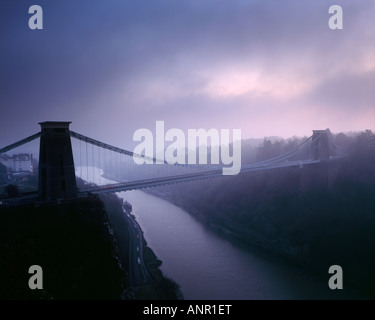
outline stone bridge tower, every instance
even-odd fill
[[[329,158],[329,148],[328,137],[329,129],[325,129],[327,130],[313,130],[312,142],[311,147],[311,159],[314,160],[328,160]]]
[[[69,126],[71,122],[53,122],[52,121],[39,123],[41,127],[41,129],[39,163],[39,184],[38,189],[39,197],[44,200],[51,200],[73,198],[77,196],[77,189],[74,162],[69,131]]]

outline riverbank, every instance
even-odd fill
[[[373,158],[367,156],[346,159],[334,164],[335,168],[323,167],[312,168],[312,176],[308,171],[294,170],[277,170],[261,173],[254,173],[231,178],[225,177],[218,179],[166,186],[147,190],[147,192],[172,203],[186,211],[208,228],[224,238],[248,250],[272,259],[276,259],[315,277],[321,282],[326,284],[329,278],[328,270],[331,265],[340,265],[344,270],[346,291],[352,293],[353,298],[374,298],[375,277],[373,273],[375,262],[373,251],[375,240],[373,230],[375,223],[373,212],[374,205],[373,194],[375,173],[371,166]],[[316,176],[325,177],[327,185],[317,185],[313,183]]]
[[[152,282],[136,287],[128,287],[122,298],[125,299],[150,300],[176,300],[183,299],[183,295],[178,284],[171,279],[166,277],[160,269],[162,262],[154,253],[151,248],[147,246],[147,242],[145,238],[143,244],[144,262],[152,278]],[[119,254],[119,258],[125,270],[129,270],[129,239],[130,235],[128,227],[128,221],[125,217],[122,208],[123,201],[114,193],[100,195],[100,198],[104,205],[108,214],[109,220]],[[91,184],[99,181],[106,180],[111,183],[111,176],[100,169],[96,168],[91,168],[95,174],[94,177],[97,181],[88,182]],[[78,178],[77,183],[80,188],[87,183],[82,178]],[[80,168],[76,168],[76,173],[80,172]],[[127,279],[129,283],[129,272],[127,272]]]
[[[171,279],[165,277],[160,269],[162,262],[155,254],[152,249],[148,247],[146,239],[143,240],[143,256],[146,267],[151,276],[152,281],[137,287],[129,288],[125,294],[125,299],[148,300],[176,300],[183,299],[183,295],[180,290],[178,285]],[[122,201],[114,194],[101,195],[101,198],[107,211],[119,253],[121,263],[125,266],[129,266],[129,240],[128,221],[124,216],[122,209]]]

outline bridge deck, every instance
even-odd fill
[[[171,184],[205,179],[218,177],[222,176],[222,169],[217,169],[198,173],[188,174],[166,177],[150,179],[128,182],[124,182],[100,186],[97,186],[81,190],[81,193],[101,194],[103,193],[127,191],[159,186]],[[251,165],[245,166],[241,169],[241,173],[250,172],[280,168],[293,167],[301,167],[308,165],[319,163],[321,160],[307,160],[305,161],[291,161],[276,165],[267,165],[267,164],[259,166]]]

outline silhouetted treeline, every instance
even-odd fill
[[[182,207],[197,218],[223,235],[250,247],[261,248],[300,265],[327,280],[328,276],[328,268],[332,265],[340,265],[344,271],[344,285],[371,297],[375,297],[375,138],[371,130],[357,134],[329,134],[331,139],[344,157],[301,168],[287,168],[256,172],[201,181],[166,186],[152,191]],[[281,154],[303,141],[296,138],[291,140],[265,140],[259,147],[253,159],[259,160]]]

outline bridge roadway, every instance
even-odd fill
[[[77,197],[80,198],[88,196],[90,194],[99,194],[134,190],[171,184],[212,178],[216,178],[222,176],[222,169],[217,169],[195,173],[165,177],[128,182],[123,182],[100,186],[96,186],[85,189],[78,190]],[[5,199],[0,199],[0,207],[17,206],[24,204],[36,204],[45,205],[49,203],[53,204],[56,203],[67,201],[67,199],[57,199],[48,201],[46,200],[39,200],[37,191],[33,192],[29,192],[26,194],[21,194],[20,197]],[[289,161],[279,164],[269,164],[265,163],[261,164],[251,164],[242,166],[241,173],[272,169],[286,167],[299,167],[301,168],[306,165],[316,164],[322,161],[318,160],[306,160],[304,161]]]
[[[131,182],[124,182],[101,186],[97,186],[82,190],[80,190],[79,195],[83,195],[88,193],[93,194],[99,194],[113,192],[127,191],[159,186],[171,184],[198,180],[218,177],[222,176],[222,168],[201,172],[157,178],[147,179]],[[306,160],[302,161],[298,160],[299,161],[289,161],[279,164],[266,164],[253,165],[249,164],[241,167],[241,173],[280,168],[293,167],[298,167],[302,168],[303,166],[317,163],[321,160]]]
[[[123,211],[127,218],[128,222],[129,230],[130,234],[129,253],[129,277],[131,287],[139,286],[150,281],[151,277],[145,265],[143,257],[143,236],[142,231],[140,227],[133,217],[123,208]]]

